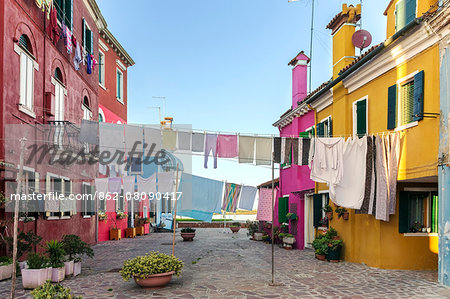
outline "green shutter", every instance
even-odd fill
[[[313,223],[314,227],[319,227],[320,225],[319,223],[322,218],[322,194],[314,194],[313,197]]]
[[[86,47],[86,23],[84,17],[82,20],[82,32],[83,46]],[[84,60],[84,57],[83,58]]]
[[[404,0],[406,1],[406,5],[405,18],[406,24],[404,25],[408,24],[416,18],[416,0]]]
[[[424,71],[421,71],[414,76],[414,100],[413,121],[423,120],[424,106]]]
[[[395,129],[396,125],[396,119],[397,93],[397,85],[393,85],[388,88],[388,102],[387,123],[387,129]]]
[[[331,115],[328,119],[328,137],[332,137],[333,136],[332,125],[332,120]]]
[[[102,70],[101,66],[103,63],[102,59],[102,55],[99,51],[99,62],[98,60],[99,66],[98,68],[99,72],[99,83],[102,83],[102,79],[101,81],[102,75]]]
[[[367,120],[367,104],[366,100],[361,100],[356,103],[357,124],[357,135],[360,136],[364,136],[367,132],[366,128]]]
[[[320,123],[318,124],[317,125],[317,137],[324,137],[324,123]]]
[[[310,136],[309,137],[309,132],[300,132],[299,135],[300,138],[309,138]]]
[[[73,0],[63,0],[65,1],[64,6],[65,12],[64,10],[65,22],[66,26],[70,28],[71,32],[73,28]]]
[[[399,233],[408,233],[409,231],[409,193],[404,191],[401,191],[399,195]]]
[[[438,232],[438,204],[439,198],[437,195],[433,195],[432,198],[432,215],[431,220],[432,218],[431,227],[431,232],[436,233]]]
[[[286,215],[288,212],[289,202],[288,197],[280,197],[278,200],[278,219],[279,223],[287,223],[288,221]]]
[[[91,52],[89,53],[94,54],[94,42],[93,31],[90,31],[90,46]]]

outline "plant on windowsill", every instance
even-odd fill
[[[286,218],[292,221],[294,221],[298,220],[298,215],[297,217],[296,213],[287,213],[286,216]]]
[[[123,280],[127,281],[132,278],[133,278],[138,285],[144,287],[162,287],[169,283],[173,275],[179,276],[184,265],[182,261],[174,256],[152,251],[143,256],[139,256],[125,261],[120,272]]]
[[[424,227],[420,222],[416,221],[411,227],[410,230],[410,232],[414,233],[419,232],[421,232],[423,227]]]
[[[118,212],[117,210],[117,213],[116,218],[120,220],[125,219],[129,216],[124,212],[119,210]]]
[[[322,208],[326,215],[329,221],[330,220],[333,218],[333,210],[331,206],[327,204],[328,205],[326,205]]]
[[[47,253],[49,257],[52,268],[52,275],[51,282],[59,282],[65,279],[65,265],[63,261],[66,254],[63,247],[63,243],[59,241],[55,240],[47,241],[45,248]]]
[[[349,216],[349,213],[345,208],[341,207],[336,207],[335,211],[338,215],[338,218],[342,217],[344,220],[348,220]]]
[[[98,213],[98,217],[99,221],[105,221],[106,224],[107,222],[108,216],[106,212],[102,211],[99,211]]]

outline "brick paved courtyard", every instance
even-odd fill
[[[155,290],[140,289],[133,281],[124,282],[118,272],[124,260],[151,250],[156,250],[166,253],[171,253],[172,234],[162,233],[118,241],[109,241],[95,246],[95,259],[84,262],[81,276],[64,280],[63,285],[71,288],[76,295],[81,295],[85,298],[277,298],[324,298],[328,297],[363,298],[373,297],[380,298],[410,297],[423,298],[450,298],[450,289],[439,285],[437,281],[437,271],[404,271],[382,270],[351,263],[329,263],[316,260],[312,250],[298,251],[289,251],[279,248],[275,250],[276,273],[276,282],[282,282],[283,286],[267,286],[271,278],[270,271],[271,252],[270,245],[249,240],[244,228],[236,235],[224,234],[222,229],[198,229],[194,242],[183,242],[177,233],[176,255],[184,261],[185,267],[182,275],[178,278],[174,277],[171,283],[166,288]],[[0,299],[9,296],[10,280],[0,282]],[[20,278],[18,284],[17,298],[29,298],[29,292],[22,290]]]

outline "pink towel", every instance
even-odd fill
[[[259,191],[259,196],[256,219],[262,221],[272,221],[272,189],[270,188],[261,188]],[[276,195],[276,191],[275,194],[273,195]]]
[[[217,145],[218,157],[223,158],[234,158],[238,156],[237,149],[237,135],[218,135],[218,141]]]

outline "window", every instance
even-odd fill
[[[54,115],[55,121],[64,121],[64,104],[65,88],[59,80],[55,80],[54,82],[55,86],[55,117]]]
[[[87,96],[86,95],[83,99],[82,109],[83,111],[83,119],[86,120],[90,120],[91,116],[91,111],[89,107],[89,101]]]
[[[94,54],[94,42],[93,33],[87,23],[83,17],[82,23],[83,31],[83,44],[85,48],[87,53]]]
[[[395,24],[396,32],[400,30],[406,26],[408,24],[415,19],[416,15],[416,0],[399,0],[396,5],[395,16]]]
[[[26,194],[31,194],[35,193],[35,172],[30,170],[23,170],[24,184],[24,189]]]
[[[99,62],[98,60],[99,68],[98,66],[99,72],[99,84],[103,87],[105,87],[105,54],[99,50]]]
[[[22,35],[19,40],[20,54],[19,52],[20,58],[20,106],[25,109],[29,112],[33,113],[34,103],[34,58],[32,55],[32,51],[30,41],[26,35]]]
[[[321,193],[317,194],[313,194],[313,219],[314,227],[318,227],[321,226],[321,220],[325,217],[325,213],[323,210],[324,207],[329,204],[329,193]]]
[[[104,120],[103,115],[99,113],[99,122],[104,122]]]
[[[329,117],[328,117],[317,124],[317,137],[331,137],[332,135],[332,120],[330,115]]]
[[[72,32],[73,24],[73,0],[55,0],[54,2],[56,10],[57,10],[57,15],[58,21],[62,23],[63,19],[67,27],[69,27]]]
[[[424,192],[400,191],[399,214],[399,233],[417,233],[422,232],[437,233],[438,231],[438,210],[439,200],[437,192],[430,192],[428,191]]]
[[[54,192],[54,194],[58,208],[59,210],[60,204],[59,195],[62,194],[62,179],[58,177],[54,176],[50,176],[50,191],[53,192]],[[47,216],[52,217],[58,217],[60,216],[60,212],[56,212],[52,211],[54,212],[47,213]]]
[[[117,80],[116,96],[118,100],[123,103],[123,74],[118,68],[116,72]]]
[[[368,123],[367,116],[368,114],[367,97],[364,98],[354,102],[353,105],[353,135],[361,137],[367,134],[368,132]]]
[[[412,124],[408,126],[413,126],[415,122],[423,119],[424,111],[424,71],[415,72],[401,79],[395,85],[388,87],[388,102],[387,129],[393,129],[406,126]]]
[[[140,157],[130,157],[131,161],[130,166],[130,174],[141,174],[142,172],[142,158]]]
[[[118,196],[116,203],[116,211],[120,211],[125,212],[125,202],[124,193],[123,189],[121,189],[120,196]]]
[[[91,185],[86,183],[82,183],[82,192],[83,196],[82,201],[82,210],[83,216],[87,216],[89,217],[93,215],[95,215],[95,202],[93,194],[93,189]]]

